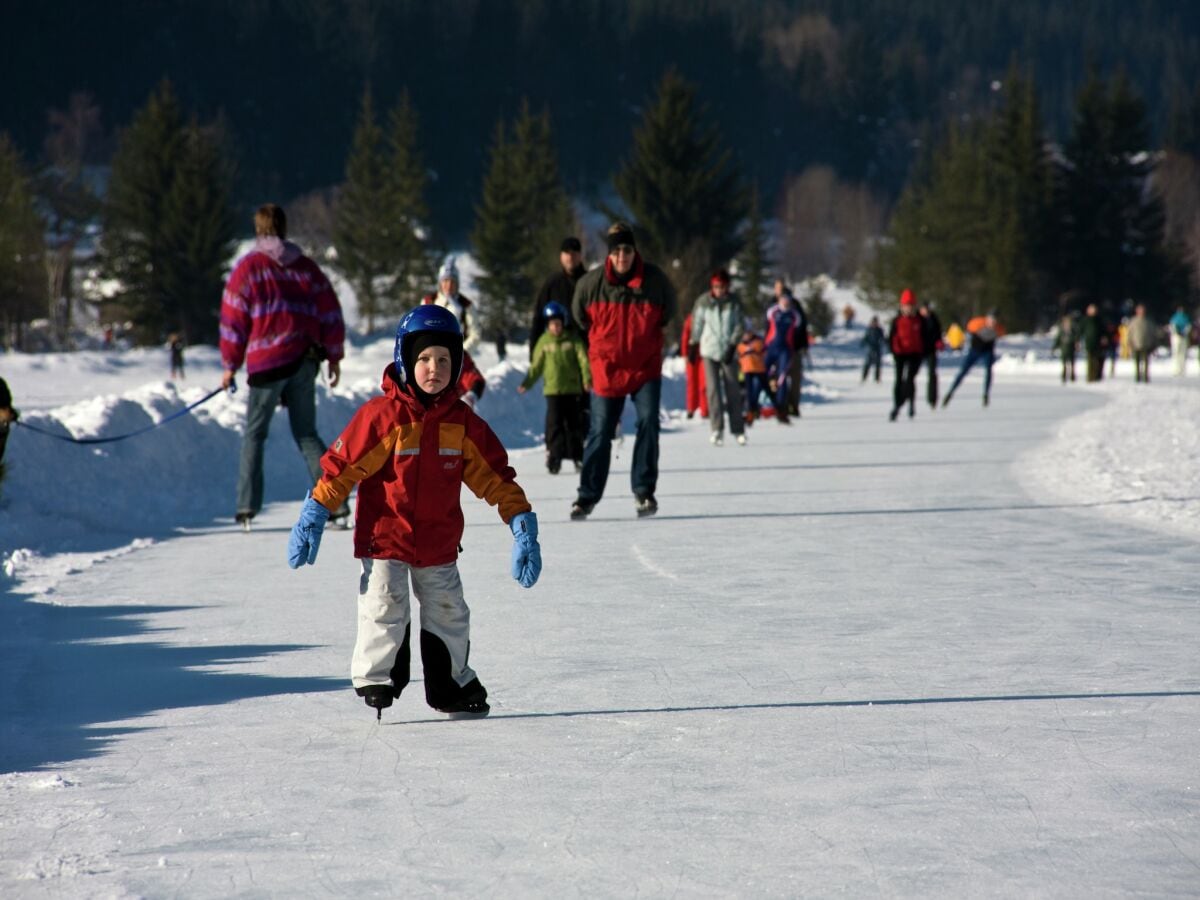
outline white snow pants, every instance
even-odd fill
[[[461,688],[477,676],[468,665],[470,612],[464,598],[462,585],[456,563],[420,568],[399,561],[363,558],[359,588],[357,636],[351,667],[353,687],[360,688],[368,685],[393,683],[398,693],[407,683],[407,641],[411,619],[408,585],[411,576],[413,592],[420,606],[420,618],[422,657],[427,693],[449,679]],[[392,672],[403,650],[403,672]],[[443,653],[430,638],[436,638],[444,647]]]
[[[1186,361],[1188,350],[1188,335],[1182,335],[1178,334],[1172,329],[1170,333],[1170,339],[1173,367],[1173,374],[1177,376],[1185,375]]]

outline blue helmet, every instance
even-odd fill
[[[556,301],[549,301],[543,309],[543,316],[547,321],[553,318],[559,318],[563,320],[564,325],[569,324],[570,318],[567,308],[562,304]]]
[[[412,365],[412,344],[422,334],[441,334],[447,336],[445,344],[450,351],[452,365],[451,384],[456,383],[461,372],[463,355],[463,340],[461,328],[455,314],[440,306],[430,304],[416,307],[401,318],[397,329],[394,350],[394,362],[399,383],[407,385]]]

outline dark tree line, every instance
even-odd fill
[[[1077,98],[1071,134],[1061,147],[1048,141],[1033,81],[1013,70],[1004,84],[1004,101],[994,115],[968,125],[951,127],[902,194],[870,273],[870,288],[881,305],[890,304],[905,286],[938,305],[946,318],[961,320],[993,308],[1016,329],[1046,325],[1092,301],[1111,314],[1140,301],[1160,315],[1187,299],[1186,248],[1166,238],[1166,199],[1154,173],[1164,154],[1152,150],[1145,106],[1122,72],[1105,79],[1093,70]]]
[[[28,159],[38,152],[47,110],[82,88],[91,92],[111,122],[129,122],[151,85],[170,77],[186,107],[206,121],[223,114],[236,141],[236,203],[249,209],[267,195],[285,200],[339,183],[364,82],[389,101],[407,87],[424,130],[421,150],[431,173],[427,200],[433,227],[456,243],[467,238],[496,120],[516,117],[522,100],[550,114],[563,181],[573,196],[601,192],[625,155],[625,136],[666,69],[673,66],[698,91],[744,171],[755,175],[768,216],[786,179],[814,166],[829,166],[842,182],[868,184],[890,203],[902,188],[926,130],[987,109],[1011,59],[1036,75],[1047,134],[1060,144],[1070,131],[1075,99],[1090,63],[1107,72],[1124,65],[1138,94],[1148,100],[1147,121],[1159,145],[1173,104],[1200,82],[1200,6],[1175,0],[855,0],[771,0],[757,4],[738,0],[564,0],[553,2],[453,0],[437,3],[353,3],[310,0],[111,2],[59,1],[20,5],[5,21],[11,40],[0,60],[3,83],[23,86],[0,96],[0,121]],[[113,48],[120,48],[121,66],[111,65]]]

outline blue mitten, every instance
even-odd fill
[[[540,547],[537,539],[538,527],[536,515],[532,512],[516,514],[511,520],[510,524],[515,540],[512,552],[511,574],[524,588],[530,588],[537,582],[542,566]]]
[[[330,514],[326,508],[312,498],[311,493],[306,497],[299,519],[292,529],[288,542],[288,565],[294,569],[305,563],[314,564],[317,555],[324,527]]]

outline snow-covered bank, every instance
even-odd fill
[[[1193,539],[1200,538],[1200,379],[1166,379],[1146,385],[1106,382],[1093,388],[1106,402],[1063,422],[1051,439],[1020,459],[1016,465],[1024,486],[1034,497],[1063,502],[1095,502],[1106,515]]]

